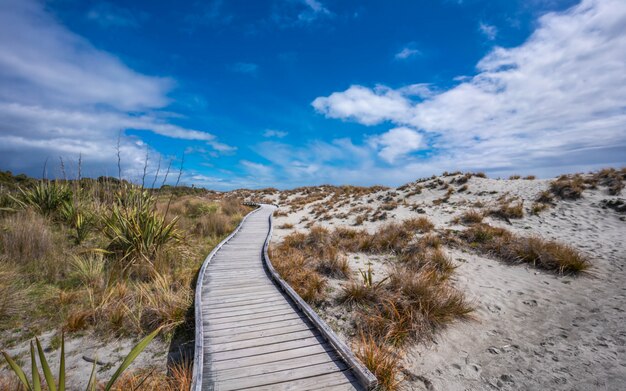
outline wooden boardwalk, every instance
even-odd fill
[[[273,268],[269,272],[264,263],[264,246],[271,232],[270,217],[275,207],[263,204],[259,209],[249,214],[231,238],[208,257],[200,273],[202,280],[198,282],[196,317],[197,338],[194,365],[194,390],[233,390],[252,389],[275,390],[354,390],[363,388],[353,372],[354,365],[350,365],[326,336],[325,332],[304,313],[297,303],[281,289],[272,278]]]

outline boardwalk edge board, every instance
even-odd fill
[[[257,208],[246,215],[232,233],[216,246],[206,258],[198,274],[196,286],[195,297],[195,343],[191,391],[200,391],[202,386],[204,351],[204,327],[202,317],[202,287],[205,273],[208,266],[212,259],[219,250],[234,237],[241,228],[249,216],[261,210],[258,204],[247,204],[253,206],[257,206]]]
[[[338,337],[334,332],[296,292],[288,283],[281,278],[274,268],[268,253],[269,243],[272,235],[273,227],[273,214],[269,215],[269,231],[263,249],[263,261],[271,276],[279,286],[293,301],[297,306],[309,319],[327,341],[332,345],[354,374],[359,382],[368,390],[374,389],[378,384],[376,377],[355,357],[351,349],[342,341]]]

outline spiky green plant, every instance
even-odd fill
[[[94,216],[86,211],[87,210],[78,205],[76,201],[68,201],[70,200],[64,202],[60,209],[61,216],[70,227],[71,228],[70,235],[76,244],[81,244],[86,239],[94,225]]]
[[[49,216],[59,211],[59,208],[66,202],[70,201],[72,194],[71,189],[65,184],[54,181],[44,181],[39,182],[34,186],[30,188],[19,188],[20,192],[17,197],[10,197],[16,202],[23,207],[30,206],[34,208],[44,215]]]
[[[117,195],[115,203],[112,207],[110,216],[106,219],[104,233],[110,241],[107,250],[116,255],[117,271],[125,277],[135,264],[141,263],[153,265],[153,259],[160,249],[166,245],[180,239],[176,229],[177,217],[168,222],[165,217],[159,214],[155,207],[156,200],[147,191],[131,187]]]
[[[64,337],[62,336],[58,379],[55,381],[44,352],[38,338],[35,338],[35,344],[31,341],[30,345],[31,361],[31,380],[28,379],[24,371],[13,359],[7,352],[2,351],[3,356],[24,387],[29,391],[42,391],[42,384],[36,358],[35,345],[48,390],[53,391],[65,391],[65,385],[66,374],[65,363],[65,358]],[[104,390],[109,391],[121,375],[156,336],[161,331],[158,329],[153,332],[144,338],[136,345],[132,349],[106,384]],[[94,362],[90,377],[86,390],[91,391],[95,391],[97,386],[95,366],[96,368],[96,359]]]

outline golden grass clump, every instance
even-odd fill
[[[378,343],[370,336],[361,335],[360,340],[356,346],[355,353],[358,359],[375,375],[378,380],[380,390],[391,391],[399,390],[401,385],[400,368],[400,357],[387,347],[382,344]]]
[[[350,305],[361,304],[370,304],[375,303],[378,298],[382,293],[380,285],[376,284],[372,285],[368,285],[358,281],[349,281],[342,286],[338,299],[341,303],[345,303]]]
[[[419,232],[424,233],[430,232],[433,228],[434,230],[434,225],[427,217],[421,216],[422,217],[412,218],[403,221],[402,224],[406,229]]]
[[[568,176],[569,175],[564,175],[550,183],[550,191],[556,196],[562,199],[568,199],[573,200],[581,198],[584,190],[585,189],[584,180],[580,175]]]
[[[170,277],[166,275],[156,275],[152,281],[138,283],[136,288],[140,303],[141,309],[141,322],[144,329],[152,330],[162,326],[165,333],[170,331],[185,321],[185,317],[187,310],[192,303],[192,290],[188,287],[172,281]]]
[[[523,201],[519,201],[515,202],[514,200],[503,197],[499,202],[497,207],[489,211],[490,215],[503,219],[507,221],[510,219],[520,219],[524,217]]]
[[[590,268],[591,264],[587,256],[572,247],[567,245],[533,236],[528,237],[516,235],[504,229],[482,224],[473,226],[462,232],[460,236],[474,247],[510,263],[529,263],[536,267],[547,270],[554,271],[561,274],[574,274],[582,272]]]
[[[475,224],[480,223],[482,222],[484,218],[484,214],[480,211],[475,209],[472,209],[465,212],[460,216],[459,220],[464,224]]]
[[[192,375],[192,367],[187,361],[181,363],[177,363],[168,368],[168,374],[160,372],[155,368],[144,368],[123,374],[115,383],[111,389],[113,391],[125,391],[129,390],[138,391],[150,391],[154,390],[167,391],[187,391],[191,389]]]
[[[318,304],[322,302],[325,296],[324,289],[327,283],[326,279],[316,270],[313,262],[309,261],[305,253],[295,248],[289,248],[284,242],[280,245],[270,248],[270,258],[274,267],[281,277],[307,302],[313,304]]]
[[[545,203],[538,202],[534,202],[531,207],[531,214],[536,216],[538,215],[542,212],[550,207],[550,205]]]
[[[347,259],[344,255],[340,254],[334,254],[334,256],[327,256],[321,259],[317,264],[316,269],[320,274],[334,278],[341,279],[345,279],[349,278],[350,274],[350,268],[349,263]]]
[[[0,262],[0,329],[8,326],[12,318],[21,314],[28,306],[29,302],[28,298],[29,288],[26,284],[23,277],[16,266],[8,263]]]
[[[8,261],[23,264],[43,260],[53,255],[53,250],[55,245],[53,235],[50,229],[47,219],[37,214],[30,210],[25,210],[9,215],[3,219],[0,231],[0,244],[3,252]]]

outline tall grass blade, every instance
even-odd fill
[[[39,340],[35,338],[38,354],[44,375],[49,391],[55,391],[57,390],[54,379],[43,350]]]
[[[33,344],[31,340],[30,346],[31,360],[31,364],[33,391],[41,391],[41,384],[37,365],[36,361],[36,357]]]
[[[105,391],[109,391],[112,387],[115,382],[121,375],[130,365],[136,358],[148,345],[156,336],[160,332],[161,328],[159,328],[153,332],[140,341],[131,351],[126,357],[120,366],[113,375],[105,387]]]
[[[59,368],[58,387],[58,391],[65,391],[65,359],[64,338],[64,333],[62,333],[61,342],[60,364]]]
[[[2,351],[2,353],[4,357],[13,371],[27,390],[31,391],[32,389],[27,379],[25,374],[18,364],[4,351]]]
[[[88,384],[87,385],[86,391],[95,391],[96,389],[96,369],[97,355],[94,360],[94,361]]]

